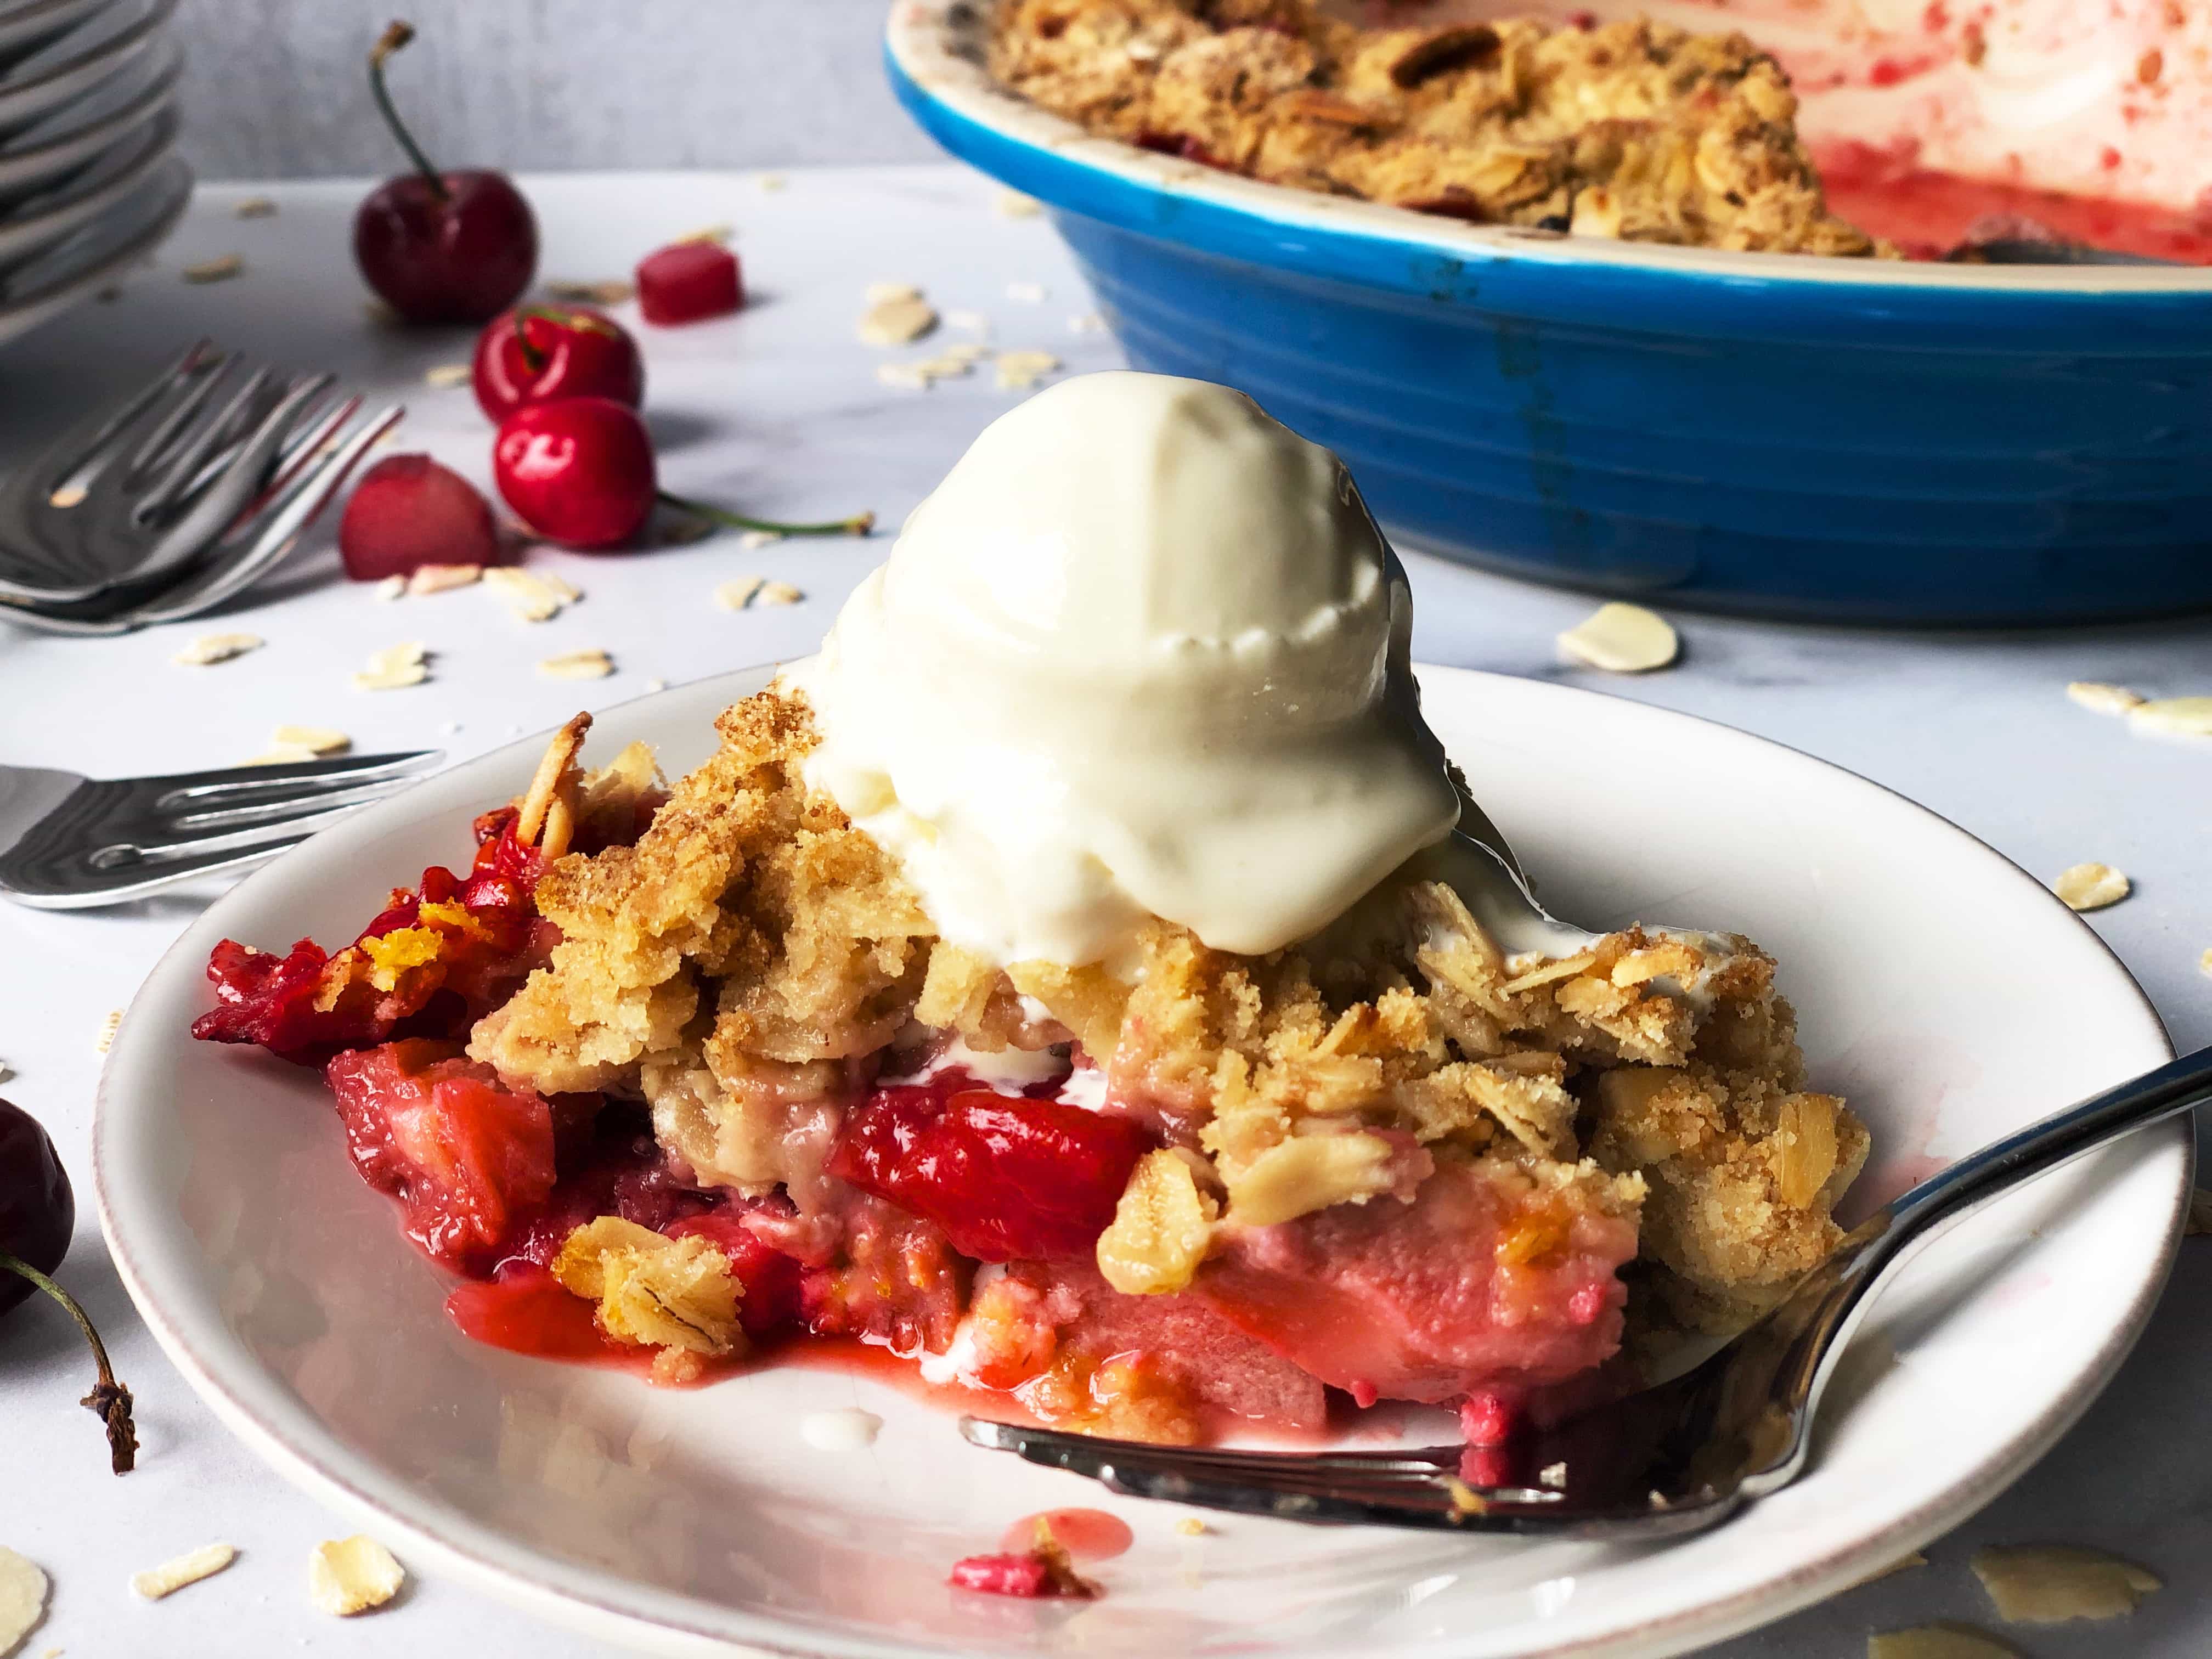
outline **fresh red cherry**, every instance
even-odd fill
[[[485,415],[496,423],[523,405],[578,396],[605,397],[635,408],[642,404],[644,365],[634,338],[611,319],[592,308],[525,306],[496,317],[480,334],[474,354],[472,378],[476,397]]]
[[[75,1209],[70,1186],[51,1138],[33,1117],[14,1104],[0,1099],[0,1314],[26,1300],[33,1289],[46,1294],[69,1311],[90,1346],[97,1364],[97,1384],[82,1403],[101,1417],[106,1426],[114,1473],[125,1474],[134,1467],[137,1443],[131,1392],[115,1378],[102,1342],[82,1306],[51,1277],[66,1254],[74,1224]]]
[[[647,256],[635,268],[635,288],[641,314],[647,322],[656,325],[678,325],[734,313],[744,304],[741,273],[737,256],[714,240],[700,238],[670,245]]]
[[[370,85],[375,101],[416,171],[386,180],[362,204],[356,218],[353,250],[368,285],[407,322],[419,324],[482,323],[514,303],[532,280],[538,260],[538,228],[528,202],[505,174],[483,169],[440,173],[398,116],[385,82],[385,63],[415,36],[410,24],[393,22],[368,57]]]
[[[494,473],[501,496],[532,532],[563,545],[588,552],[617,550],[633,540],[653,513],[657,492],[655,460],[650,437],[637,413],[624,404],[603,397],[580,397],[524,406],[506,417],[494,442]]]
[[[69,1249],[76,1211],[71,1188],[51,1138],[33,1117],[13,1104],[0,1099],[0,1249],[46,1275],[57,1270]],[[32,1282],[15,1275],[0,1275],[0,1313],[27,1301],[34,1288]]]
[[[346,574],[353,580],[368,581],[410,574],[423,565],[495,565],[502,558],[498,531],[489,504],[468,480],[425,454],[404,454],[381,459],[364,474],[347,504],[337,537]]]

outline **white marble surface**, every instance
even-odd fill
[[[556,1659],[599,1651],[450,1583],[421,1578],[385,1613],[340,1628],[306,1602],[305,1559],[314,1540],[351,1529],[263,1469],[197,1402],[139,1326],[107,1266],[89,1211],[88,1130],[98,1028],[197,907],[178,897],[117,912],[55,916],[0,908],[0,1054],[16,1073],[4,1091],[52,1127],[85,1206],[67,1274],[101,1322],[140,1400],[145,1462],[127,1480],[106,1475],[71,1328],[43,1307],[0,1325],[0,1540],[43,1564],[57,1585],[49,1621],[22,1650],[212,1659],[307,1649],[424,1659],[523,1649]],[[1625,680],[1557,666],[1551,640],[1590,602],[1413,557],[1419,656],[1438,661],[1573,680],[1749,728],[1861,772],[1948,815],[2039,875],[2092,858],[2130,872],[2136,895],[2090,920],[2151,993],[2179,1046],[2212,1042],[2212,982],[2197,967],[2212,937],[2203,826],[2212,818],[2212,746],[2148,743],[2063,698],[2069,678],[2115,679],[2153,694],[2212,691],[2212,623],[2026,635],[1846,633],[1678,617],[1688,650],[1674,671]],[[319,547],[230,616],[107,642],[50,641],[0,629],[0,760],[118,775],[222,764],[258,751],[280,721],[337,726],[364,748],[437,744],[464,756],[647,687],[807,649],[885,542],[787,543],[750,553],[732,538],[618,560],[543,555],[587,596],[554,623],[524,625],[479,590],[385,605],[337,578],[334,552]],[[799,172],[777,193],[740,174],[573,176],[528,181],[546,224],[550,275],[606,277],[668,234],[732,220],[760,303],[736,320],[647,335],[652,411],[672,486],[769,515],[823,518],[870,505],[894,526],[988,419],[1014,401],[983,375],[924,394],[883,388],[851,327],[870,281],[917,282],[942,306],[988,311],[1003,345],[1053,349],[1077,369],[1115,363],[1109,339],[1070,328],[1090,305],[1045,221],[1000,217],[988,182],[940,167]],[[1866,1632],[1940,1618],[1990,1623],[1965,1560],[1985,1541],[2094,1542],[2139,1558],[2169,1582],[2128,1624],[2014,1633],[2033,1656],[2197,1656],[2212,1638],[2212,1452],[2202,1378],[2212,1374],[2212,1243],[2192,1242],[2141,1348],[2084,1422],[2011,1492],[1906,1571],[1729,1645],[1733,1656],[1855,1654]],[[115,304],[83,312],[0,355],[0,454],[17,447],[200,331],[294,363],[328,365],[412,405],[402,439],[484,479],[488,436],[467,392],[425,386],[424,369],[466,358],[466,335],[406,334],[368,325],[344,247],[352,184],[281,186],[278,216],[240,222],[228,210],[248,187],[207,191],[179,237]],[[218,1536],[242,1548],[230,1572],[156,1605],[125,1589],[130,1572]],[[398,693],[356,693],[346,677],[374,648],[419,637],[437,653],[429,684]],[[792,580],[809,595],[798,607],[731,615],[709,603],[715,582],[749,571]],[[173,667],[168,658],[193,633],[216,627],[261,633],[267,648],[211,670]],[[535,676],[539,658],[591,646],[614,654],[617,676],[582,685]],[[179,282],[179,264],[235,250],[249,261],[242,280],[200,289]],[[1044,304],[1010,300],[1012,283],[1043,283]],[[2065,1008],[2022,1007],[2021,1020],[2064,1020]]]

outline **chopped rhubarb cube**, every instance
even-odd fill
[[[1005,1097],[986,1090],[969,1090],[947,1098],[927,1086],[879,1089],[847,1118],[829,1164],[830,1172],[938,1226],[962,1255],[988,1262],[1086,1255],[1111,1220],[1135,1164],[1152,1142],[1139,1123],[1061,1102]]]
[[[555,1142],[551,1109],[542,1096],[506,1086],[491,1068],[459,1057],[455,1044],[410,1040],[339,1054],[326,1068],[356,1167],[369,1184],[401,1200],[410,1235],[435,1260],[465,1272],[499,1255],[520,1213],[542,1202],[554,1188]]]
[[[635,269],[635,284],[641,311],[646,322],[658,325],[678,325],[735,313],[744,305],[740,266],[735,254],[712,240],[697,240],[675,243],[647,256]]]

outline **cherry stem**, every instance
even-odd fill
[[[871,510],[842,520],[809,524],[790,524],[757,519],[661,491],[658,498],[665,505],[724,526],[792,537],[843,535],[865,536],[872,530],[876,516]]]
[[[386,124],[416,169],[428,182],[435,198],[442,202],[451,195],[441,177],[397,112],[386,86],[385,70],[390,58],[416,38],[412,25],[400,20],[391,22],[369,54],[368,70],[372,94]]]
[[[137,1446],[130,1389],[115,1379],[105,1346],[88,1315],[71,1295],[45,1273],[4,1250],[0,1250],[0,1271],[16,1274],[58,1303],[74,1318],[93,1352],[99,1376],[94,1390],[80,1402],[102,1418],[106,1429],[112,1472],[119,1476],[133,1469]]]
[[[532,320],[544,320],[554,327],[615,337],[617,331],[592,313],[533,304],[518,307],[514,317],[516,344],[526,368],[534,374],[542,372],[550,356],[530,339],[527,324]]]

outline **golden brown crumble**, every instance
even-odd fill
[[[1073,1041],[1103,1069],[1115,1097],[1153,1116],[1170,1147],[1141,1162],[1098,1253],[1109,1283],[1135,1291],[1181,1290],[1218,1237],[1343,1204],[1407,1196],[1438,1159],[1477,1158],[1532,1192],[1571,1197],[1575,1208],[1642,1218],[1642,1270],[1676,1317],[1705,1327],[1741,1321],[1832,1249],[1839,1236],[1829,1210],[1865,1159],[1867,1133],[1837,1097],[1805,1091],[1791,1009],[1773,990],[1773,962],[1741,938],[1717,942],[1626,929],[1568,959],[1509,959],[1443,884],[1408,885],[1400,940],[1354,958],[1229,956],[1166,922],[1150,927],[1133,983],[1097,968],[1023,963],[1002,972],[942,940],[885,854],[800,775],[816,736],[804,698],[771,688],[722,714],[719,753],[679,783],[637,844],[557,860],[538,889],[540,908],[563,932],[550,963],[475,1029],[470,1054],[542,1091],[607,1090],[649,1103],[659,1138],[704,1181],[759,1194],[781,1184],[803,1215],[811,1209],[841,1107],[888,1045],[951,1031],[984,1053]]]
[[[1367,30],[1325,16],[1311,0],[1003,0],[995,16],[988,67],[1006,88],[1100,134],[1186,155],[1262,180],[1494,223],[1723,249],[1865,256],[1891,250],[1828,211],[1820,179],[1795,130],[1796,97],[1778,65],[1740,33],[1698,34],[1642,18],[1578,29],[1527,19]]]

